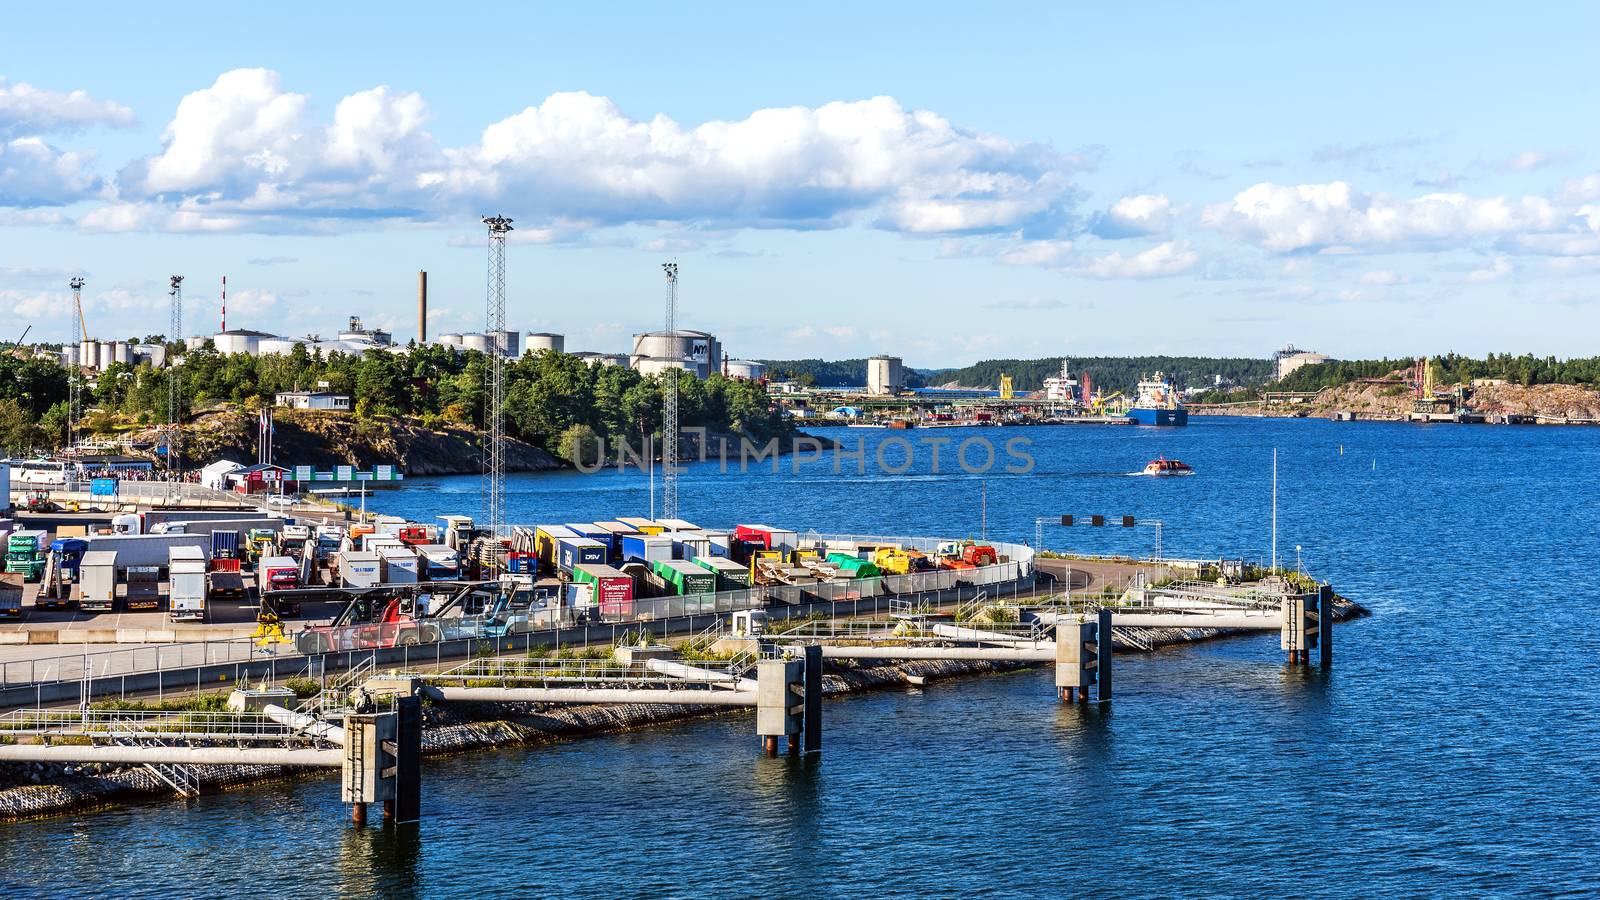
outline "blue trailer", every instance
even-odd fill
[[[672,537],[663,535],[630,534],[622,536],[622,547],[621,554],[624,562],[642,561],[646,564],[673,559],[674,546]]]
[[[559,566],[562,572],[570,573],[577,565],[604,565],[607,560],[607,547],[599,541],[582,537],[575,537],[558,540]]]
[[[616,555],[619,551],[617,537],[613,532],[594,523],[566,523],[565,527],[574,532],[577,536],[594,540],[599,542],[605,546],[608,560]]]

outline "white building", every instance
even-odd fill
[[[244,469],[244,465],[228,460],[219,460],[202,468],[200,475],[200,483],[204,486],[214,490],[223,491],[229,489],[227,476]]]
[[[904,370],[901,358],[889,356],[874,356],[867,360],[866,385],[868,393],[874,395],[891,395],[899,392],[904,386]]]
[[[350,395],[319,391],[294,391],[276,393],[275,398],[275,406],[295,409],[348,411],[352,408]]]
[[[714,335],[700,331],[681,329],[671,333],[660,331],[643,333],[634,335],[632,351],[629,358],[631,367],[646,374],[676,367],[695,372],[698,377],[704,379],[712,373],[721,371],[722,356],[720,344]],[[677,361],[687,365],[674,366]]]
[[[1299,368],[1310,365],[1333,361],[1331,357],[1312,351],[1305,351],[1299,350],[1289,343],[1281,350],[1277,351],[1274,355],[1276,366],[1275,378],[1280,381]]]

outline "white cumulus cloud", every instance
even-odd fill
[[[1165,234],[1171,229],[1173,214],[1172,201],[1165,194],[1142,194],[1121,198],[1096,217],[1090,231],[1102,238],[1112,239]]]
[[[1568,216],[1542,196],[1477,198],[1457,193],[1434,193],[1408,200],[1358,192],[1344,182],[1287,186],[1261,182],[1236,195],[1231,202],[1208,207],[1203,218],[1207,225],[1251,240],[1273,252],[1326,251],[1338,248],[1383,251],[1428,247],[1463,246],[1481,239],[1555,230],[1565,226]]]
[[[1194,268],[1199,260],[1199,254],[1186,242],[1167,242],[1128,257],[1117,251],[1096,258],[1072,270],[1077,274],[1098,279],[1139,279],[1171,276],[1184,273]]]
[[[132,110],[114,102],[96,100],[80,89],[65,93],[41,89],[23,82],[11,83],[0,76],[0,138],[74,131],[94,125],[104,125],[112,127],[128,127],[135,124],[136,118]]]
[[[102,181],[88,169],[92,157],[86,154],[61,151],[37,137],[24,137],[0,142],[0,207],[27,207],[63,205],[79,201],[96,193]]]

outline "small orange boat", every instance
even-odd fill
[[[1192,467],[1178,460],[1168,460],[1163,457],[1148,463],[1143,471],[1143,475],[1159,476],[1193,475],[1194,471]]]

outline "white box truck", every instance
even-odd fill
[[[373,551],[342,551],[337,558],[339,577],[344,587],[372,587],[381,582],[381,568],[379,555]]]
[[[388,583],[416,583],[418,579],[419,562],[416,554],[408,547],[385,547],[378,551],[382,563],[383,582]]]
[[[207,564],[204,553],[199,547],[179,546],[170,548],[168,568],[169,596],[169,615],[172,621],[205,621],[206,605],[208,587]]]

